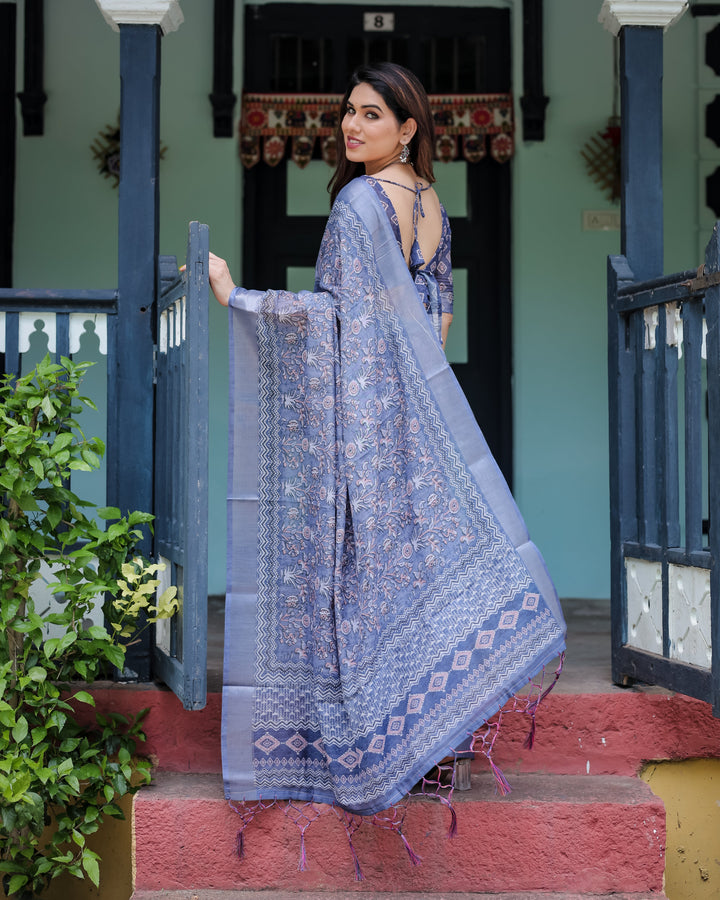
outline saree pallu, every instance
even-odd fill
[[[385,214],[372,189],[359,178],[343,188],[333,207],[320,249],[314,292],[235,290],[231,297],[230,378],[229,539],[222,733],[225,793],[237,801],[288,799],[332,804],[352,813],[369,816],[398,802],[436,762],[459,746],[564,648],[564,623],[554,587],[437,340]]]

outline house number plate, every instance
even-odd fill
[[[392,32],[395,28],[395,14],[391,12],[365,12],[363,19],[365,32]]]

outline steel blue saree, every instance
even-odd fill
[[[370,816],[400,800],[433,765],[464,742],[564,648],[565,627],[554,587],[441,349],[377,194],[361,178],[346,185],[334,204],[321,245],[314,292],[235,290],[231,296],[230,379],[229,535],[223,709],[223,766],[226,797],[241,801],[287,799],[332,804],[351,813]]]

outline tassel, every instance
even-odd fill
[[[511,792],[511,788],[502,772],[495,764],[492,759],[489,759],[490,766],[496,782],[497,788],[501,795],[504,796]]]
[[[457,834],[457,814],[451,802],[443,800],[448,806],[451,816],[451,822],[448,831],[447,835],[448,839],[454,838]]]
[[[355,882],[365,881],[364,876],[361,869],[358,857],[351,838],[349,838],[349,845],[351,853],[353,858],[355,869]]]
[[[398,832],[403,842],[408,853],[409,858],[412,865],[415,866],[419,865],[422,861],[422,858],[415,853],[410,846],[406,838],[402,832]]]
[[[238,859],[244,859],[245,855],[244,840],[244,828],[238,831],[236,841],[236,851]]]
[[[457,815],[455,810],[452,804],[448,801],[448,805],[451,815],[451,821],[450,826],[448,830],[448,838],[450,839],[454,838],[457,834]]]
[[[451,815],[451,820],[447,835],[448,839],[454,838],[457,834],[457,815],[451,801],[444,797],[438,795],[437,799],[447,807]]]
[[[524,743],[524,748],[528,750],[532,749],[534,745],[536,726],[535,714],[534,712],[530,715],[531,721],[530,729]]]
[[[304,830],[301,833],[301,852],[300,859],[298,867],[299,871],[307,871],[307,860],[305,843]]]

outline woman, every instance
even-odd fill
[[[432,185],[433,125],[427,96],[414,75],[397,65],[383,64],[356,71],[343,100],[338,138],[338,166],[331,183],[332,210],[319,253],[314,292],[252,291],[236,288],[223,260],[211,255],[210,282],[218,301],[231,307],[231,433],[228,582],[223,720],[224,777],[227,797],[240,800],[299,800],[329,803],[355,814],[372,815],[401,799],[436,762],[456,750],[564,647],[564,624],[554,588],[441,350],[453,312],[449,224]]]

